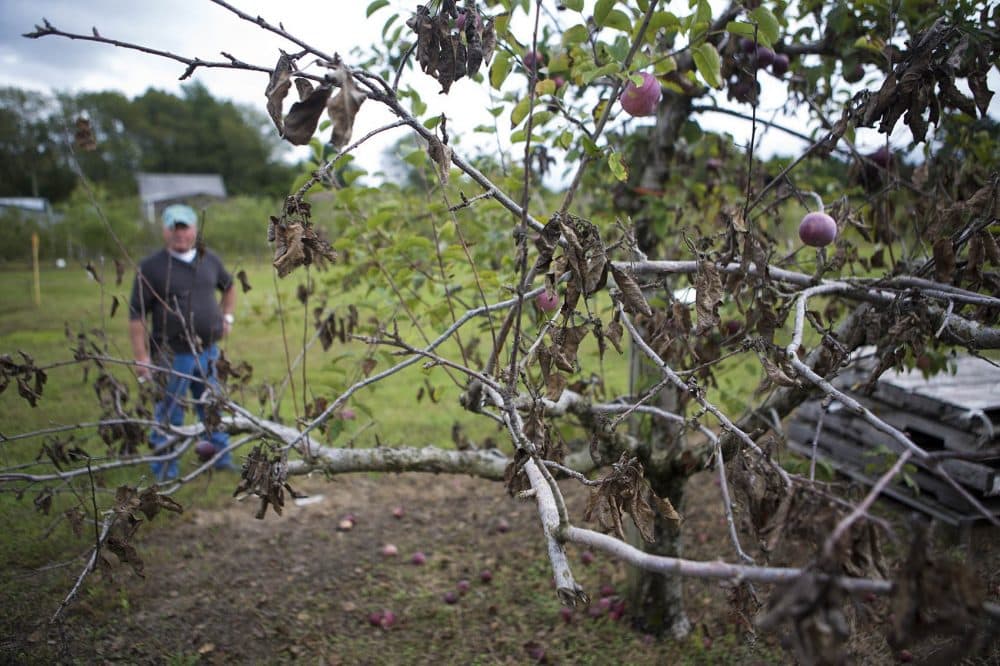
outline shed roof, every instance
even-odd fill
[[[225,198],[227,194],[220,174],[175,174],[147,173],[139,172],[137,176],[140,199],[144,205],[153,204],[160,201],[177,199],[201,195],[207,195]]]
[[[46,198],[34,197],[0,197],[0,206],[5,207],[17,208],[29,211],[44,212],[49,209],[49,203]]]

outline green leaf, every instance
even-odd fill
[[[390,5],[389,0],[375,0],[369,4],[366,10],[366,18],[370,17],[373,13],[384,7]]]
[[[611,152],[608,157],[608,163],[611,170],[616,179],[622,182],[628,181],[628,168],[622,161],[620,153],[616,152]]]
[[[780,26],[778,21],[774,14],[766,7],[760,6],[750,12],[749,17],[758,25],[759,35],[766,39],[769,45],[773,44],[778,40],[780,33]]]
[[[563,6],[568,9],[580,12],[583,10],[583,0],[564,0]]]
[[[601,76],[616,74],[620,71],[620,66],[616,63],[610,63],[599,68],[592,70],[583,73],[581,78],[584,84],[588,84],[597,78]]]
[[[585,152],[590,156],[594,156],[598,155],[602,152],[595,142],[586,135],[582,135],[580,138],[584,148]]]
[[[545,80],[538,81],[535,86],[535,92],[538,96],[555,94],[556,86],[554,79],[543,79]]]
[[[731,21],[727,23],[726,29],[729,33],[750,39],[752,40],[756,31],[756,27],[752,24],[740,21]]]
[[[383,27],[382,32],[382,38],[385,39],[387,33],[395,22],[395,21],[399,19],[399,14],[393,14],[388,18]]]
[[[677,16],[671,12],[667,11],[657,11],[652,15],[647,32],[647,37],[655,35],[656,31],[663,29],[670,31],[676,31],[680,26],[680,22]]]
[[[616,1],[617,0],[598,0],[595,6],[593,19],[598,26],[603,27],[610,12]]]
[[[698,0],[694,21],[694,23],[710,23],[712,20],[712,10],[711,6],[707,0]]]
[[[432,129],[436,127],[441,121],[442,117],[441,115],[437,115],[430,118],[423,122],[423,125],[428,129]]]
[[[708,85],[716,89],[721,88],[721,59],[714,45],[706,42],[692,49],[692,56],[699,73]]]
[[[530,103],[531,101],[530,97],[523,97],[514,108],[511,112],[511,127],[512,129],[518,126],[526,118],[531,107]]]
[[[611,10],[605,20],[605,26],[626,32],[630,32],[632,28],[632,22],[626,14],[619,10]]]
[[[506,52],[500,52],[495,56],[494,61],[490,69],[490,83],[493,88],[499,90],[511,70],[511,63],[510,54]]]
[[[562,44],[565,46],[570,46],[574,44],[585,42],[589,38],[589,33],[587,29],[584,25],[578,24],[571,27],[563,33],[562,40]]]

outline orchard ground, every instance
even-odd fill
[[[499,484],[464,477],[421,474],[292,479],[293,486],[318,500],[300,507],[290,501],[283,516],[254,520],[257,501],[235,502],[213,491],[235,485],[235,475],[197,480],[189,495],[216,496],[208,505],[196,499],[183,514],[159,516],[137,541],[145,564],[145,579],[124,566],[88,579],[61,632],[45,625],[81,568],[80,558],[56,569],[32,572],[6,565],[0,613],[5,618],[0,656],[21,663],[49,663],[58,658],[84,663],[278,663],[299,660],[327,664],[392,663],[500,663],[755,664],[794,663],[777,636],[761,635],[749,642],[745,624],[731,609],[725,584],[689,579],[686,586],[688,612],[695,630],[685,641],[658,641],[629,627],[629,612],[616,621],[606,608],[623,593],[627,568],[599,553],[589,565],[579,548],[569,547],[574,571],[592,598],[591,608],[576,608],[567,622],[560,613],[533,503],[509,498]],[[706,472],[693,477],[684,512],[685,556],[701,559],[732,558],[713,474]],[[887,600],[858,600],[854,607],[852,649],[860,663],[892,663],[900,657],[882,639],[891,610]],[[988,530],[973,530],[975,566],[996,601],[1000,577],[1000,543],[982,541]],[[587,494],[577,483],[563,482],[572,516],[582,517]],[[909,647],[917,657],[933,657],[944,644],[933,641]],[[368,616],[386,609],[396,614],[393,626],[374,627]],[[809,549],[791,541],[775,560],[786,563]],[[470,580],[471,588],[452,605],[444,601],[445,594],[458,591],[459,580]],[[355,515],[354,529],[338,531],[337,522],[347,514]],[[419,550],[428,556],[424,566],[410,564],[411,555]],[[397,557],[382,555],[386,543],[397,545]],[[878,512],[901,519],[903,514],[883,505]],[[480,579],[485,569],[493,575],[487,584]],[[404,507],[401,519],[392,511]]]

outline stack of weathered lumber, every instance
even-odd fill
[[[920,371],[889,371],[882,375],[871,392],[861,390],[871,375],[872,364],[859,359],[834,382],[884,421],[906,433],[924,450],[942,454],[941,464],[950,477],[996,516],[1000,516],[1000,457],[984,459],[990,450],[1000,455],[1000,367],[973,356],[962,356],[949,362],[950,371],[925,378]],[[811,456],[815,444],[816,456],[844,474],[870,485],[895,461],[902,446],[891,437],[834,401],[827,408],[817,399],[801,406],[787,426],[788,447],[802,455]],[[911,458],[914,464],[907,468],[903,483],[893,483],[885,494],[952,524],[973,521],[983,517],[961,492],[944,479],[930,471],[930,464]]]

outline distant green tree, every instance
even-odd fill
[[[49,103],[42,93],[3,87],[0,91],[0,196],[40,196],[55,200],[65,199],[72,191],[75,184],[75,177],[59,147],[60,139],[53,133],[49,120]]]

